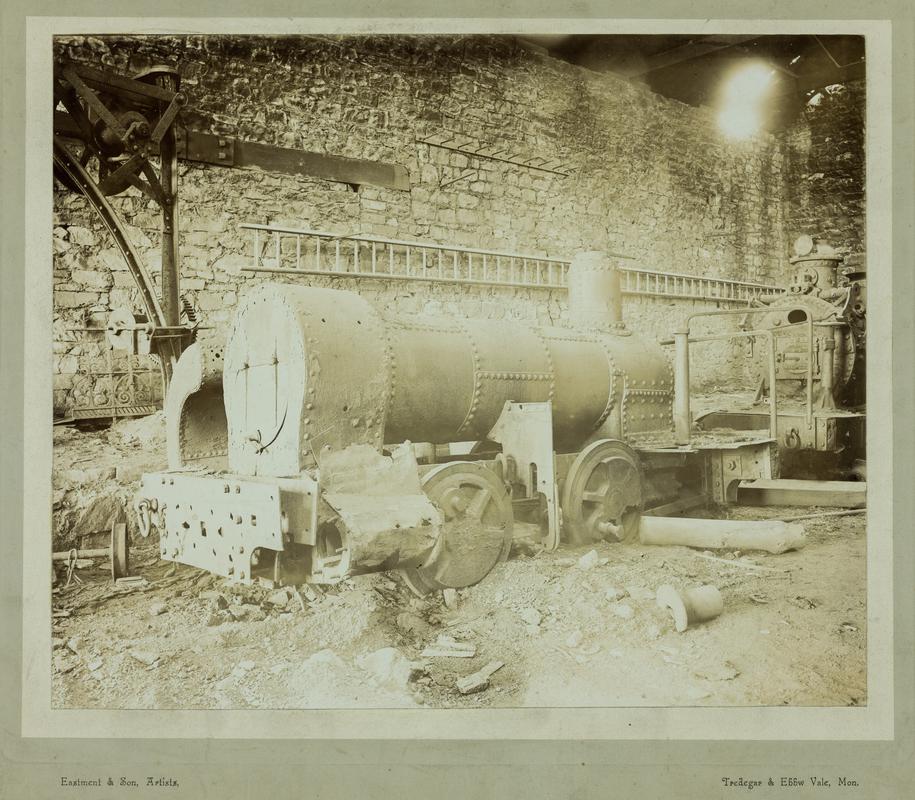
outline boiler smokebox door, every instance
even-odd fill
[[[242,311],[226,353],[224,384],[230,443],[230,468],[243,474],[260,475],[291,475],[299,472],[298,442],[305,363],[300,331],[296,330],[288,314],[274,312],[267,321],[262,314],[251,313],[258,306],[249,306]],[[270,311],[278,311],[275,305]]]

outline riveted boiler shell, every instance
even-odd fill
[[[662,428],[669,423],[670,401],[669,366],[661,350],[633,336],[554,328],[534,328],[519,322],[411,317],[380,313],[353,292],[266,284],[244,299],[234,322],[225,353],[224,389],[229,435],[230,469],[244,474],[290,476],[311,465],[322,447],[337,449],[359,442],[374,446],[405,441],[442,443],[485,439],[507,402],[553,402],[554,442],[558,450],[573,451],[597,431],[614,436]]]
[[[230,470],[241,474],[279,476],[295,475],[314,461],[314,457],[325,444],[335,449],[355,443],[382,444],[388,385],[389,353],[380,316],[364,299],[354,293],[267,283],[245,297],[236,313],[226,346],[223,383],[228,429]]]
[[[498,419],[506,402],[554,402],[554,435],[558,442],[581,442],[598,423],[611,395],[612,371],[606,353],[593,336],[577,335],[568,330],[531,328],[522,323],[490,320],[413,318],[387,318],[393,357],[394,388],[390,397],[385,442],[408,440],[440,443],[483,440]]]

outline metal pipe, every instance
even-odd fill
[[[52,561],[67,561],[74,556],[79,559],[108,558],[111,556],[111,547],[103,548],[81,550],[75,550],[56,552],[52,553]]]
[[[808,429],[812,427],[813,423],[813,344],[814,340],[813,329],[813,320],[809,313],[807,314],[808,332],[808,357],[807,372],[806,395],[806,422]]]
[[[675,353],[674,358],[674,390],[673,411],[675,431],[675,442],[679,445],[688,445],[690,440],[690,426],[689,365],[689,340],[687,331],[681,331],[674,334]]]
[[[818,326],[830,329],[828,337],[824,339],[823,360],[821,370],[821,388],[822,394],[820,402],[821,407],[828,410],[832,410],[836,408],[834,395],[836,354],[842,340],[842,325],[835,323]]]
[[[755,329],[748,331],[740,331],[692,337],[688,338],[690,343],[725,340],[733,338],[750,338],[758,336],[766,336],[770,333],[770,329]],[[807,323],[795,323],[783,327],[775,331],[776,334],[784,332],[808,324]],[[673,345],[675,340],[672,338],[658,340],[660,345],[665,346]]]
[[[776,389],[776,344],[774,332],[768,332],[769,350],[769,396],[770,418],[770,434],[773,438],[777,438],[777,412]]]
[[[180,321],[180,256],[178,246],[178,230],[179,224],[177,200],[178,177],[176,133],[174,125],[169,125],[160,142],[160,181],[165,196],[162,208],[162,239],[161,246],[162,262],[161,277],[162,307],[166,325],[170,327],[177,326]],[[156,76],[156,84],[161,88],[177,92],[179,87],[177,75],[164,73]]]

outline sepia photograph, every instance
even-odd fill
[[[868,703],[867,305],[867,151],[869,39],[862,33],[765,33],[741,33],[288,33],[79,33],[53,37],[53,188],[48,272],[53,269],[53,450],[49,605],[51,709],[200,710],[867,707]]]

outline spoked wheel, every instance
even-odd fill
[[[564,483],[561,502],[564,536],[572,544],[584,544],[602,540],[619,541],[631,541],[637,534],[642,502],[641,475],[637,456],[627,445],[615,440],[598,440],[587,447],[574,459]]]
[[[426,472],[422,480],[422,488],[433,504],[443,512],[444,522],[440,538],[425,564],[401,571],[411,590],[420,595],[447,588],[461,588],[475,584],[484,578],[499,561],[507,558],[512,543],[513,517],[510,497],[497,475],[486,467],[470,462],[449,462]]]

